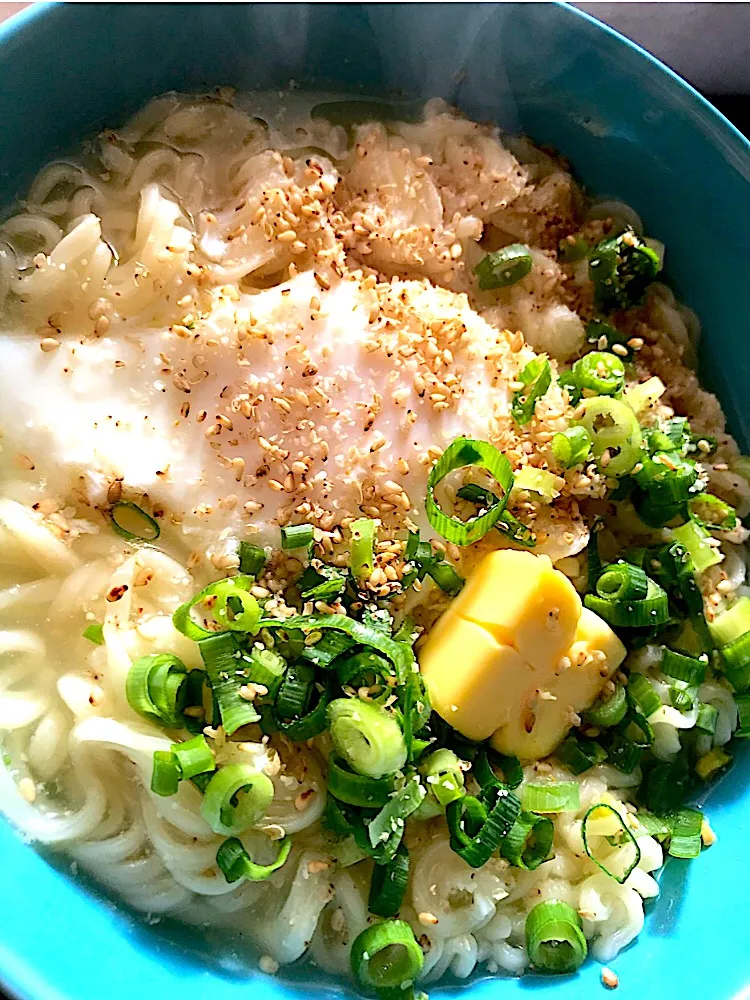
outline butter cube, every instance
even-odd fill
[[[625,657],[625,648],[610,627],[592,611],[583,607],[573,587],[546,557],[513,550],[501,550],[487,555],[428,636],[418,653],[420,668],[434,709],[456,730],[472,740],[491,739],[492,745],[502,753],[515,755],[524,760],[535,760],[550,754],[557,747],[580,714],[594,702],[607,678],[615,671]]]
[[[484,627],[501,643],[514,646],[522,656],[534,666],[538,660],[557,659],[571,646],[582,607],[580,599],[570,581],[553,567],[548,557],[535,555],[531,552],[506,549],[491,553],[484,558],[451,606],[451,611]]]

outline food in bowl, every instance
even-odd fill
[[[268,974],[306,955],[325,971],[354,976],[361,989],[405,996],[449,972],[570,972],[591,953],[605,963],[638,935],[664,856],[693,857],[716,839],[702,811],[687,803],[730,764],[729,739],[750,733],[750,591],[745,583],[749,468],[725,428],[721,408],[692,371],[699,323],[659,279],[665,252],[627,205],[590,199],[561,158],[430,102],[421,121],[346,124],[346,104],[218,93],[203,98],[167,94],[69,159],[46,166],[0,229],[3,298],[0,523],[0,654],[2,658],[0,807],[25,837],[58,848],[138,910],[246,932]]]

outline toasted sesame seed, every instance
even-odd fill
[[[601,973],[601,978],[602,982],[607,988],[614,989],[618,987],[619,983],[619,978],[610,968],[604,968]]]
[[[612,345],[611,349],[613,353],[621,357],[627,357],[628,352],[626,347],[624,345],[617,343]]]
[[[48,353],[57,350],[60,346],[60,341],[50,337],[46,337],[40,342],[40,347],[43,352]]]
[[[37,790],[36,785],[30,777],[22,777],[18,784],[18,789],[22,797],[30,804],[36,800],[37,794]]]

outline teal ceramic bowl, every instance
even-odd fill
[[[493,119],[510,131],[523,131],[565,153],[591,191],[624,199],[640,212],[649,231],[667,243],[668,281],[704,321],[703,376],[721,397],[733,430],[747,448],[750,439],[747,232],[750,215],[750,146],[715,110],[671,72],[629,42],[571,8],[550,4],[407,4],[365,5],[42,4],[0,27],[0,205],[17,196],[42,164],[96,129],[118,123],[154,95],[172,89],[190,91],[225,83],[243,89],[284,88],[292,77],[302,88],[394,97],[409,103],[440,95],[479,120]],[[227,943],[220,945],[166,925],[149,927],[23,844],[10,828],[0,822],[4,914],[0,934],[0,977],[11,991],[30,1000],[128,1000],[144,992],[151,998],[204,995],[230,1000],[289,1000],[310,995],[349,996],[347,989],[302,966],[283,981],[248,972]],[[710,798],[710,814],[720,841],[694,863],[670,862],[662,878],[662,895],[649,909],[643,934],[612,965],[620,977],[619,1000],[700,996],[712,1000],[750,996],[750,963],[744,930],[750,920],[750,796],[744,791],[750,760],[740,755],[734,770]],[[578,976],[561,979],[488,980],[449,985],[434,992],[448,999],[464,994],[474,1000],[539,992],[563,1000],[604,993],[599,967],[590,961]]]

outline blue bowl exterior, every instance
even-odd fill
[[[173,88],[186,91],[228,83],[241,89],[284,87],[292,77],[304,88],[392,96],[412,101],[441,95],[477,119],[491,119],[553,145],[570,158],[581,179],[596,193],[621,197],[640,211],[648,231],[667,243],[667,273],[678,295],[699,313],[704,323],[703,376],[720,394],[734,431],[746,446],[750,437],[750,411],[744,399],[750,368],[746,299],[746,230],[750,212],[750,146],[717,112],[670,71],[632,44],[581,13],[561,4],[253,5],[39,5],[0,28],[0,205],[20,193],[41,164],[96,128],[119,122],[152,96]],[[289,982],[241,974],[222,950],[190,947],[197,935],[150,928],[49,864],[0,823],[5,913],[0,941],[0,975],[13,992],[33,1000],[131,1000],[140,988],[160,997],[201,993],[220,995],[223,1000],[277,1000],[321,993],[345,997],[346,991],[300,968]],[[749,995],[750,965],[742,931],[750,916],[746,860],[750,829],[741,762],[711,797],[711,814],[720,842],[695,863],[670,862],[638,943],[612,963],[621,978],[620,1000],[701,995],[713,1000]],[[476,982],[471,989],[473,999],[550,989],[558,1000],[575,1000],[584,989],[599,989],[599,968],[591,962],[577,978]],[[455,984],[440,993],[455,998],[465,987]]]

